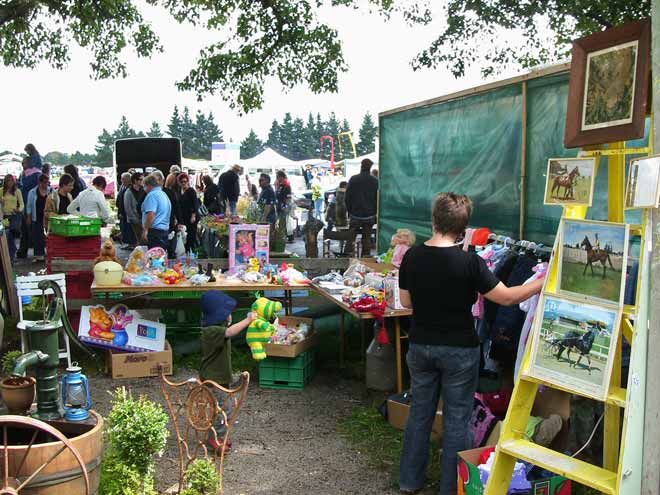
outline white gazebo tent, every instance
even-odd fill
[[[377,151],[371,153],[354,158],[348,158],[344,160],[344,164],[345,176],[348,178],[359,173],[360,171],[361,163],[363,159],[367,158],[373,161],[374,165],[374,168],[378,168],[378,161],[379,159]]]

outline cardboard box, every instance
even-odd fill
[[[483,495],[485,488],[481,481],[479,469],[477,467],[481,453],[490,447],[484,447],[463,451],[458,453],[459,460],[458,465],[458,495]],[[532,488],[529,495],[571,495],[572,489],[572,481],[560,476],[553,476],[553,477],[532,482]]]
[[[165,342],[166,325],[158,322],[142,319],[138,313],[129,309],[123,305],[119,304],[108,310],[102,305],[82,307],[78,332],[79,339],[86,344],[126,352],[163,351]]]
[[[404,394],[399,394],[396,396],[390,397],[387,402],[388,418],[388,422],[394,427],[401,430],[405,430],[410,409],[410,406],[407,400],[398,398]],[[442,437],[443,427],[442,406],[442,402],[440,399],[435,419],[433,423],[431,437],[434,439],[439,439]]]
[[[299,323],[303,323],[308,325],[310,332],[306,338],[300,342],[292,345],[275,344],[271,343],[265,344],[265,348],[267,356],[294,358],[312,347],[316,344],[317,337],[313,327],[313,319],[309,318],[286,316],[280,316],[278,319],[281,324],[293,327]]]
[[[108,350],[107,359],[112,378],[129,378],[150,377],[159,376],[161,366],[165,375],[171,375],[173,371],[172,360],[172,351],[169,342],[165,341],[165,347],[163,351],[141,352],[121,352],[113,350]]]

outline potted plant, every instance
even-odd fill
[[[5,354],[2,359],[2,367],[5,378],[0,383],[0,394],[7,407],[10,414],[14,414],[25,415],[30,408],[34,400],[35,392],[35,386],[36,380],[32,377],[23,377],[13,375],[13,369],[18,358],[22,355],[22,351],[12,351]]]

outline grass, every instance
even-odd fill
[[[566,262],[562,263],[561,284],[561,289],[576,293],[608,300],[618,303],[621,290],[621,280],[622,272],[612,270],[608,263],[605,279],[602,277],[603,271],[601,262],[593,263],[594,273],[593,277],[591,274],[591,269],[587,267],[587,272],[583,275],[585,265],[581,263]]]
[[[399,462],[403,445],[403,432],[392,427],[380,414],[375,404],[369,407],[365,406],[356,407],[348,417],[339,421],[339,433],[359,452],[365,455],[368,465],[389,474],[392,487],[398,486],[399,472]],[[438,442],[432,441],[432,446],[430,450],[430,460],[427,475],[428,483],[437,484],[440,478],[440,446]]]

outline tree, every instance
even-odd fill
[[[281,135],[280,126],[277,120],[278,119],[274,119],[271,125],[267,139],[266,146],[274,150],[280,150],[281,146]]]
[[[298,117],[294,119],[292,126],[292,133],[289,148],[289,158],[293,160],[300,160],[310,158],[306,153],[305,126],[304,121]]]
[[[211,2],[207,0],[149,0],[143,3],[136,0],[73,0],[63,1],[41,0],[6,0],[0,3],[0,58],[5,66],[34,68],[42,60],[60,70],[67,65],[75,44],[87,49],[92,53],[91,75],[98,79],[126,76],[127,72],[122,56],[134,49],[140,57],[148,57],[162,50],[158,37],[151,25],[143,19],[140,11],[145,3],[168,12],[177,22],[205,28],[217,35],[217,40],[202,50],[195,66],[177,86],[181,90],[194,90],[199,98],[216,94],[243,113],[262,107],[265,81],[277,78],[286,89],[304,83],[315,93],[336,92],[338,88],[338,75],[347,69],[338,32],[320,20],[320,11],[327,6],[347,6],[355,8],[366,3],[364,9],[372,8],[386,17],[399,10],[412,22],[425,15],[413,1],[413,7],[400,8],[400,2],[373,0],[366,2],[355,0],[229,0]]]
[[[105,167],[109,167],[113,165],[113,148],[115,139],[112,134],[111,134],[104,128],[97,139],[98,143],[95,147],[96,155],[96,162],[98,166]]]
[[[175,105],[170,121],[168,125],[168,134],[172,137],[181,138],[182,122],[179,112],[178,106]]]
[[[263,151],[263,144],[256,134],[252,128],[247,137],[241,142],[240,157],[242,159],[248,159],[253,157],[257,155]]]
[[[541,64],[557,61],[569,55],[571,41],[626,22],[650,17],[650,0],[549,0],[539,1],[475,0],[467,2],[462,0],[448,0],[445,13],[441,17],[446,20],[446,26],[435,41],[418,55],[413,62],[413,68],[434,67],[446,63],[455,77],[463,76],[468,65],[480,63],[482,75],[487,76],[508,66],[519,64],[525,69]],[[512,42],[510,38],[502,41],[503,31],[516,29],[524,34],[519,43]]]
[[[319,141],[320,135],[318,135],[315,121],[313,116],[311,112],[308,115],[308,117],[304,132],[306,148],[305,146],[305,158],[319,157]]]
[[[280,147],[277,151],[284,155],[284,156],[291,159],[291,149],[294,137],[293,134],[293,119],[291,113],[287,112],[280,127]]]
[[[194,147],[193,140],[194,142],[194,125],[192,121],[188,107],[185,105],[179,132],[179,137],[182,143],[182,154],[188,157],[192,158],[192,154]]]
[[[153,121],[151,125],[151,127],[147,133],[147,137],[158,138],[164,137],[163,136],[163,134],[158,123],[154,121]]]
[[[114,131],[112,135],[115,140],[125,138],[131,138],[136,137],[143,136],[143,133],[139,133],[134,130],[129,124],[126,116],[122,116],[118,128]]]
[[[357,151],[359,156],[374,152],[375,150],[375,143],[378,131],[378,129],[375,125],[371,115],[368,111],[364,116],[359,133],[359,141],[357,144]]]

